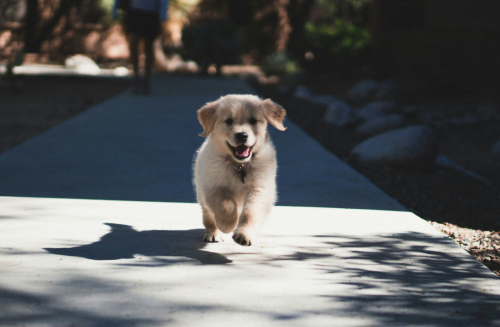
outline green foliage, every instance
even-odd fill
[[[87,0],[89,1],[77,2],[72,2],[77,5],[77,20],[83,23],[101,24],[106,27],[110,26],[113,22],[113,17],[112,13],[114,5],[114,0]]]
[[[347,6],[345,5],[351,6],[355,9],[360,9],[365,6],[372,2],[372,0],[317,0],[317,3],[322,6],[336,6],[334,7],[343,6]]]
[[[103,10],[107,12],[111,13],[112,10],[114,5],[115,0],[99,0],[99,7]]]
[[[283,52],[276,52],[266,57],[262,66],[262,69],[266,75],[278,75],[291,74],[298,73],[300,69],[297,63],[289,58],[287,54]]]
[[[115,0],[99,0],[98,3],[98,10],[100,13],[99,22],[107,26],[111,24],[113,19],[112,14],[112,12],[114,5]]]
[[[359,21],[362,15],[363,17],[372,0],[315,0],[316,10],[313,20],[315,24],[335,24],[335,20],[338,18],[342,18],[349,22]]]
[[[344,54],[353,55],[366,48],[370,41],[370,34],[367,29],[346,23],[344,19],[336,19],[334,25],[323,25],[317,26],[310,22],[306,23],[305,36],[306,47],[316,56],[331,55],[329,56],[346,55]]]
[[[302,67],[306,70],[323,73],[339,73],[348,71],[366,59],[371,40],[371,36],[367,28],[369,17],[369,5],[372,0],[316,0],[306,23],[300,40],[293,50],[295,58],[299,61]]]

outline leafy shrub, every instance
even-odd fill
[[[275,52],[265,58],[261,68],[266,75],[281,75],[297,73],[300,70],[296,62],[290,59],[288,55],[284,52]]]
[[[333,69],[338,70],[342,65],[346,68],[359,61],[370,44],[371,36],[367,29],[347,23],[345,20],[338,18],[333,25],[324,24],[316,25],[310,22],[306,23],[304,36],[302,45],[304,53],[310,53],[309,60],[302,58],[302,63],[306,68],[314,71],[318,70]]]
[[[306,43],[311,52],[320,54],[324,53],[333,56],[346,54],[350,55],[354,55],[367,47],[370,40],[370,34],[365,28],[354,26],[356,25],[348,24],[342,19],[336,19],[334,25],[325,25],[317,26],[310,22],[306,23],[305,36]]]

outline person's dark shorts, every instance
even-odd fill
[[[125,25],[126,33],[130,33],[149,40],[154,40],[160,33],[160,23],[158,13],[146,11],[129,9],[125,18]]]

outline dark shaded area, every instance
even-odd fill
[[[350,312],[355,316],[372,318],[381,326],[399,326],[403,325],[422,326],[490,326],[498,323],[498,311],[500,307],[500,296],[491,294],[488,289],[480,288],[473,283],[464,280],[478,278],[482,280],[492,278],[491,282],[498,282],[498,278],[485,269],[479,269],[480,264],[470,257],[445,252],[441,246],[449,245],[451,241],[442,237],[436,237],[415,233],[405,233],[389,236],[378,237],[373,241],[369,242],[359,237],[338,237],[327,235],[319,236],[323,243],[351,254],[341,256],[338,260],[351,261],[347,269],[349,277],[342,282],[356,288],[354,292],[346,294],[325,294],[325,297],[346,304],[342,312]],[[346,272],[345,268],[340,269],[334,263],[322,265],[321,269],[331,276]],[[384,290],[377,294],[378,285],[385,285]],[[359,261],[364,264],[354,264]]]
[[[309,18],[308,15],[313,7],[315,0],[290,0],[287,8],[290,18],[290,25],[291,29],[289,42],[288,45],[290,51],[295,52],[299,51],[302,47],[302,42],[304,34],[305,24]]]
[[[26,75],[17,77],[21,87],[18,93],[14,93],[11,88],[4,87],[0,89],[0,153],[5,151],[67,120],[85,110],[103,101],[120,93],[129,87],[130,80],[122,78],[114,78],[79,76],[36,76]]]
[[[425,14],[426,16],[425,0],[411,0],[407,1],[389,0],[378,1],[379,8],[377,8],[379,14],[378,19],[379,24],[378,28],[382,31],[401,30],[421,29],[425,27]]]
[[[25,44],[25,52],[39,52],[43,42],[44,42],[48,39],[65,16],[67,21],[71,9],[75,8],[81,4],[83,0],[61,1],[59,6],[50,19],[43,21],[39,9],[39,2],[36,0],[28,0],[27,4]]]
[[[119,97],[57,127],[42,137],[34,139],[4,156],[2,162],[3,170],[10,172],[2,175],[1,187],[3,195],[65,198],[189,202],[195,202],[194,190],[191,183],[193,154],[203,141],[199,134],[201,126],[196,118],[196,111],[205,103],[218,97],[217,92],[241,92],[248,89],[242,81],[188,76],[159,76],[155,83],[162,84],[166,94],[177,95],[170,98],[145,98]],[[280,165],[278,176],[279,190],[279,205],[330,207],[351,207],[361,209],[401,210],[401,206],[389,198],[379,201],[361,201],[357,198],[366,191],[342,185],[332,189],[331,184],[339,182],[338,175],[324,163],[337,161],[294,126],[288,132],[282,133],[269,126],[270,132],[277,148]],[[32,116],[42,121],[51,115],[67,109],[55,102],[53,106],[42,102],[33,104],[41,116]],[[344,195],[339,198],[333,195],[344,190],[353,196]],[[77,92],[88,94],[83,83]],[[60,95],[62,99],[71,98],[69,93]],[[197,95],[184,97],[192,92],[197,89]],[[52,91],[52,97],[57,100],[56,91]],[[303,153],[301,157],[297,157],[297,152]],[[67,90],[61,87],[57,92]],[[14,127],[11,132],[20,131]],[[135,103],[131,108],[131,100]]]
[[[0,288],[0,304],[2,308],[0,318],[0,325],[4,326],[25,325],[37,325],[41,324],[52,325],[69,325],[73,326],[80,325],[100,327],[117,326],[138,326],[145,325],[150,326],[163,325],[164,322],[158,321],[151,319],[140,319],[132,317],[126,317],[109,314],[97,314],[78,309],[74,306],[70,308],[62,305],[59,301],[56,296],[46,296],[34,294],[2,288]],[[102,285],[99,285],[100,290],[118,291],[109,286]],[[86,281],[86,287],[97,287],[92,282]],[[76,283],[83,281],[73,281]],[[21,310],[24,314],[19,314]]]
[[[320,105],[315,105],[303,100],[297,99],[286,93],[278,92],[276,88],[254,83],[254,87],[261,96],[271,98],[285,107],[289,118],[328,149],[367,177],[381,189],[408,209],[424,219],[442,223],[446,222],[467,228],[500,231],[500,200],[500,171],[496,168],[498,164],[498,157],[491,153],[486,160],[486,151],[480,151],[490,145],[484,136],[490,134],[499,135],[499,121],[477,123],[466,127],[460,127],[438,130],[441,142],[439,152],[458,162],[465,167],[483,175],[494,183],[487,184],[452,170],[429,169],[422,171],[406,170],[383,166],[363,166],[349,161],[350,150],[364,138],[350,129],[338,129],[321,120],[326,108]]]
[[[71,248],[46,248],[45,250],[53,254],[85,258],[92,260],[108,260],[131,259],[137,256],[160,257],[173,257],[175,258],[155,258],[154,263],[145,263],[144,266],[154,266],[158,267],[186,261],[185,259],[175,257],[182,257],[194,259],[204,264],[226,264],[232,262],[221,254],[208,252],[202,250],[205,244],[202,240],[204,233],[204,229],[163,231],[159,230],[143,231],[137,231],[130,226],[126,225],[107,223],[111,230],[109,233],[101,237],[99,241],[89,244]],[[129,264],[135,266],[141,264]]]
[[[225,64],[238,64],[243,44],[242,35],[237,26],[232,21],[225,17],[220,17],[207,22],[202,21],[184,28],[183,32],[182,41],[184,46],[182,53],[185,58],[196,61],[200,67],[202,72],[206,73],[209,65],[214,64],[219,67]]]
[[[240,0],[236,1],[224,0],[201,0],[188,18],[189,22],[183,32],[184,56],[188,59],[192,59],[198,62],[203,69],[209,64],[232,64],[236,62],[251,63],[261,63],[269,55],[275,52],[286,52],[291,31],[290,24],[290,15],[298,5],[296,1],[291,2],[280,0]],[[307,11],[300,14],[307,18]]]
[[[467,0],[439,0],[435,1],[413,0],[398,1],[392,0],[271,0],[201,0],[194,9],[184,12],[189,21],[185,30],[183,51],[178,44],[167,52],[184,52],[184,59],[195,59],[205,73],[207,66],[240,63],[262,65],[269,74],[284,74],[292,67],[300,66],[305,74],[332,76],[356,76],[382,79],[395,77],[419,81],[433,88],[464,92],[472,90],[484,94],[495,94],[499,84],[500,63],[497,59],[500,52],[500,31],[496,16],[500,9],[499,3],[494,0],[482,0],[480,7]],[[0,56],[11,59],[24,44],[26,52],[38,52],[41,60],[61,61],[76,52],[86,54],[103,64],[118,59],[84,44],[111,35],[111,14],[96,0],[28,0],[24,21],[19,20],[0,27],[11,32],[9,49],[1,49]],[[169,47],[169,32],[163,34],[164,47]]]

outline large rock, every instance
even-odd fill
[[[476,111],[477,115],[483,119],[489,119],[495,117],[498,113],[498,109],[496,105],[492,102],[488,102],[490,103],[481,104],[476,107]]]
[[[373,135],[381,133],[406,126],[411,123],[403,117],[405,116],[398,114],[389,114],[391,115],[378,116],[366,121],[358,126],[355,130],[358,133],[365,135]]]
[[[347,103],[341,100],[335,100],[329,104],[325,113],[323,117],[323,120],[337,127],[346,127],[350,125],[355,124],[359,119],[357,115],[355,110],[350,107]]]
[[[347,95],[351,100],[358,101],[362,101],[373,95],[377,90],[379,86],[375,80],[371,79],[363,79],[356,84],[347,91]]]
[[[313,97],[313,93],[312,92],[307,86],[303,85],[299,85],[295,90],[293,94],[293,97],[301,99],[305,99],[307,100]]]
[[[488,185],[492,184],[485,178],[476,173],[465,168],[455,161],[443,155],[437,155],[435,158],[435,165],[440,168],[442,168],[454,170],[464,175],[471,177]]]
[[[500,140],[499,140],[493,144],[491,148],[491,152],[494,153],[500,154]]]
[[[331,103],[340,99],[332,95],[317,95],[319,96],[315,96],[310,99],[310,102],[321,105],[327,106]]]
[[[429,127],[422,125],[414,125],[390,131],[372,137],[357,145],[351,152],[351,158],[357,162],[364,164],[377,164],[399,166],[410,168],[418,168],[427,167],[432,165],[437,151],[437,143],[435,134]]]
[[[386,100],[388,101],[381,101],[373,102],[368,104],[363,108],[367,108],[374,107],[380,109],[385,113],[393,113],[397,111],[398,111],[398,107],[394,101],[390,101]]]
[[[368,120],[373,118],[376,117],[385,116],[386,114],[384,110],[381,106],[374,104],[369,104],[364,107],[358,110],[358,116],[364,120]]]

